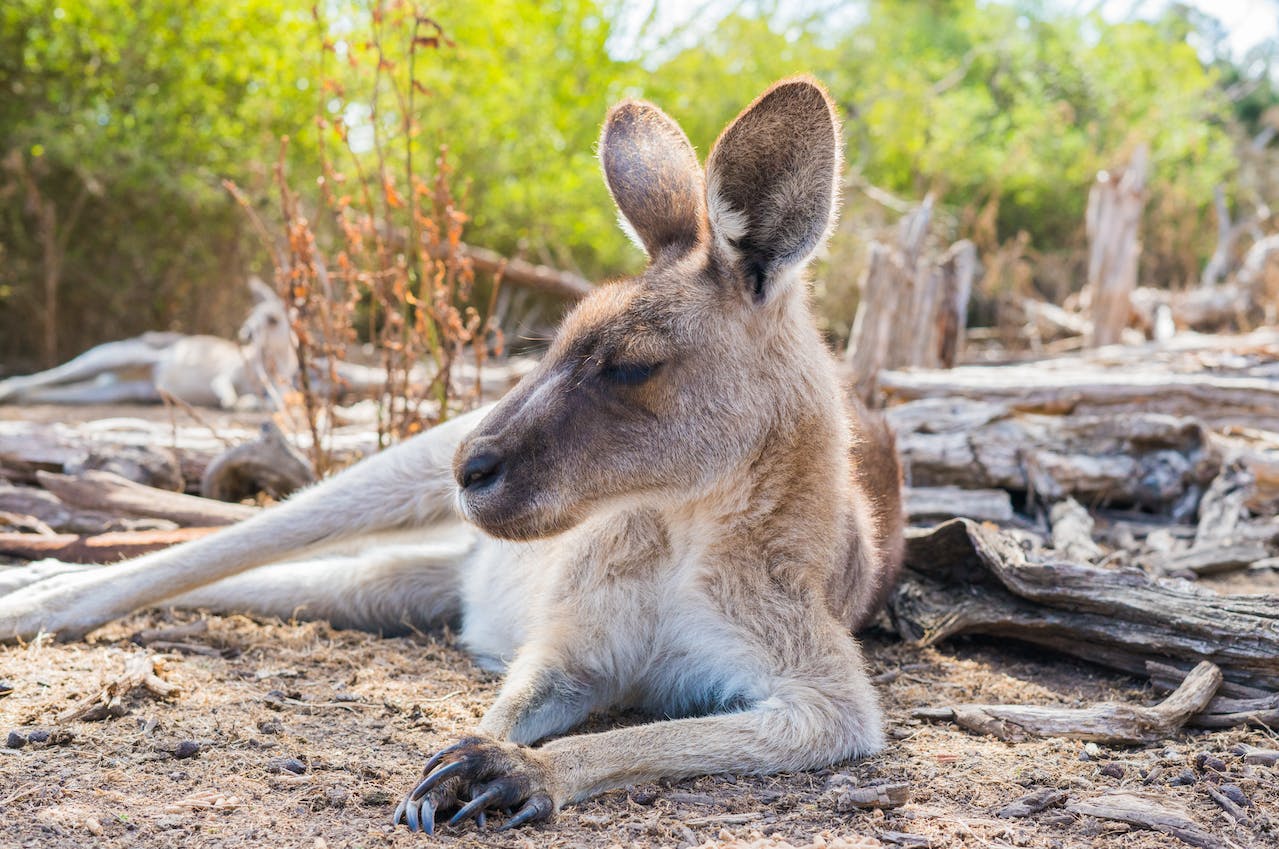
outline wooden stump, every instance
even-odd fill
[[[967,240],[955,243],[937,260],[922,255],[933,206],[931,196],[900,221],[897,246],[872,242],[867,267],[861,283],[861,297],[845,359],[860,396],[869,400],[880,370],[905,367],[951,368],[954,364],[963,340],[969,297],[979,265],[975,246]]]
[[[1143,145],[1136,150],[1128,166],[1120,174],[1101,171],[1089,194],[1086,215],[1086,228],[1089,241],[1089,253],[1087,285],[1091,300],[1093,323],[1092,345],[1097,346],[1117,343],[1131,313],[1131,294],[1136,284],[1138,262],[1141,250],[1140,229],[1149,159],[1148,149]]]

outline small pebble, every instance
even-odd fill
[[[1179,774],[1167,782],[1172,786],[1186,786],[1195,784],[1197,779],[1193,772],[1188,769],[1183,769]]]
[[[1194,763],[1197,769],[1208,771],[1209,770],[1220,773],[1226,772],[1227,768],[1225,762],[1218,757],[1207,753],[1200,753],[1195,758]]]
[[[283,733],[284,727],[282,723],[277,720],[260,720],[257,725],[259,731],[265,734],[276,735]]]
[[[27,735],[28,742],[35,744],[41,744],[49,742],[51,735],[49,731],[42,729],[38,729]]]
[[[1101,751],[1099,746],[1093,742],[1087,742],[1084,746],[1080,756],[1080,760],[1085,761],[1095,760],[1101,757]]]
[[[279,774],[287,772],[299,775],[304,774],[307,770],[307,766],[301,761],[295,758],[277,757],[269,760],[266,767],[269,774]]]
[[[19,749],[25,746],[28,741],[26,736],[15,730],[8,733],[5,744],[8,749]]]
[[[201,748],[200,744],[194,741],[184,740],[177,745],[174,751],[174,757],[178,759],[188,759],[194,757],[199,754]]]
[[[1100,774],[1117,779],[1122,779],[1125,774],[1123,767],[1114,763],[1108,763],[1100,768]]]
[[[387,791],[378,789],[369,791],[362,794],[360,799],[360,803],[365,806],[383,806],[394,802],[394,797]]]
[[[630,796],[631,800],[637,804],[646,807],[652,806],[658,800],[658,794],[650,789],[637,789],[631,791]]]
[[[327,788],[324,794],[327,801],[330,806],[336,808],[342,808],[347,804],[350,795],[348,789],[338,786]]]

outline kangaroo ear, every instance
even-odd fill
[[[249,277],[247,283],[255,303],[260,303],[280,300],[279,296],[276,291],[256,275]]]
[[[807,77],[781,81],[762,94],[720,135],[707,161],[709,219],[716,246],[738,269],[759,304],[771,299],[822,244],[834,223],[841,156],[838,123],[829,97],[817,82]]]
[[[604,124],[599,150],[606,182],[621,215],[624,228],[654,261],[666,252],[682,254],[706,238],[707,230],[704,182],[693,148],[676,122],[652,104],[640,101],[625,101],[611,110]]]

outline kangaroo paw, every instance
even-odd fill
[[[433,834],[437,815],[442,812],[454,812],[448,824],[455,827],[473,817],[481,827],[490,812],[518,810],[500,829],[503,830],[549,818],[556,810],[549,791],[546,769],[532,749],[479,737],[469,737],[435,754],[423,768],[424,777],[400,803],[394,814],[393,823],[404,822],[411,830]]]

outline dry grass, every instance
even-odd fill
[[[198,643],[218,649],[222,656],[180,655],[164,662],[164,675],[182,691],[168,702],[140,692],[121,718],[66,724],[74,739],[61,744],[32,745],[0,753],[0,845],[49,848],[85,846],[418,846],[430,839],[388,826],[391,809],[430,753],[470,729],[494,696],[499,679],[475,668],[445,634],[386,640],[317,623],[256,622],[243,617],[213,617]],[[1144,748],[1104,750],[1098,759],[1081,760],[1082,744],[1059,739],[1012,745],[909,719],[911,708],[947,701],[1001,701],[1074,704],[1103,699],[1152,699],[1138,682],[1058,658],[978,643],[920,651],[881,634],[866,643],[876,671],[897,675],[882,687],[894,741],[882,756],[817,772],[760,778],[721,776],[619,790],[564,810],[551,824],[510,834],[445,829],[441,842],[459,846],[686,846],[707,843],[764,848],[879,846],[886,831],[929,836],[934,846],[1165,847],[1171,838],[1052,809],[1021,820],[995,816],[1003,805],[1037,788],[1054,786],[1082,799],[1121,787],[1153,790],[1188,808],[1200,823],[1243,848],[1279,844],[1269,823],[1279,823],[1274,769],[1244,765],[1228,751],[1238,741],[1274,748],[1276,735],[1264,730],[1188,733]],[[0,648],[0,668],[15,692],[0,699],[0,733],[57,728],[52,717],[122,668],[134,632],[174,621],[174,614],[152,612],[105,629],[94,643]],[[860,782],[907,781],[913,786],[911,802],[898,810],[839,813],[825,790],[829,776],[842,771]],[[1208,781],[1235,783],[1253,800],[1253,828],[1236,825],[1205,794]],[[1225,777],[1197,770],[1193,762],[1200,751],[1216,754],[1227,764]],[[181,760],[174,754],[185,740],[199,744],[198,755]],[[1170,787],[1167,780],[1189,769],[1196,783]],[[306,766],[300,776],[278,766],[283,757]],[[594,727],[641,720],[634,717],[604,717]],[[1144,786],[1142,778],[1157,766],[1163,776]]]

